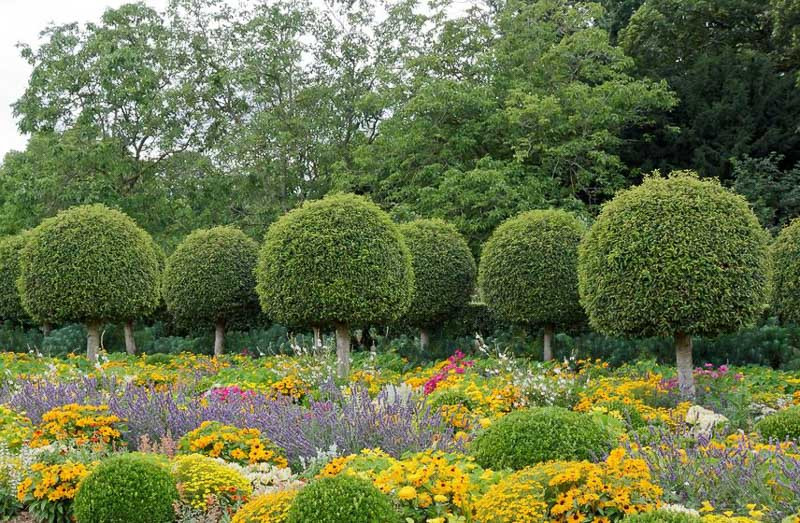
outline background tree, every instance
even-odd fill
[[[577,255],[578,246],[586,228],[574,215],[562,210],[537,210],[527,212],[506,221],[498,227],[484,246],[480,262],[479,285],[484,300],[494,315],[511,323],[527,326],[540,326],[544,328],[543,348],[545,361],[552,359],[552,342],[555,326],[578,322],[583,314],[578,298]]]
[[[18,287],[23,306],[33,318],[42,323],[83,322],[87,330],[87,357],[96,362],[100,341],[99,328],[105,321],[123,321],[145,311],[152,311],[158,303],[158,262],[149,236],[126,215],[102,205],[97,204],[72,208],[45,220],[30,233],[21,254],[20,276]]]
[[[412,301],[403,319],[407,324],[420,328],[420,346],[423,351],[427,348],[430,338],[429,329],[443,322],[469,302],[475,287],[476,266],[473,256],[465,240],[452,225],[437,219],[426,219],[403,224],[399,227],[411,254],[415,285]]]
[[[764,309],[767,285],[767,236],[744,198],[724,189],[717,181],[699,181],[694,173],[676,172],[667,178],[649,176],[640,186],[621,192],[604,207],[580,247],[578,268],[581,299],[593,327],[605,334],[635,336],[674,336],[680,391],[686,398],[694,395],[692,352],[692,335],[711,336],[736,330],[753,322]]]
[[[16,322],[21,322],[30,318],[24,308],[17,289],[17,283],[20,273],[20,253],[27,242],[25,233],[16,235],[0,238],[0,320]]]
[[[182,241],[175,251],[167,260],[163,275],[163,295],[168,310],[180,324],[187,326],[209,324],[215,327],[214,353],[217,357],[223,354],[226,323],[233,319],[249,313],[257,306],[258,300],[255,291],[255,278],[253,273],[258,255],[258,247],[256,242],[234,227],[227,226],[195,231]]]
[[[258,293],[262,308],[270,318],[287,325],[333,325],[336,330],[338,369],[339,378],[349,375],[350,325],[390,322],[398,319],[407,311],[413,295],[414,283],[411,255],[397,227],[384,212],[366,198],[350,194],[340,194],[309,202],[283,216],[270,227],[260,252],[256,273]]]
[[[783,322],[800,324],[800,219],[795,219],[791,224],[782,229],[771,246],[771,294],[773,311]]]

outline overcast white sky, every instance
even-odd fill
[[[10,150],[24,148],[28,137],[19,134],[10,106],[24,91],[31,68],[20,56],[16,44],[20,42],[35,44],[38,40],[39,33],[51,22],[58,24],[78,21],[83,23],[98,19],[106,8],[119,6],[131,0],[0,0],[0,159]],[[145,3],[159,10],[165,7],[167,0],[146,0]]]

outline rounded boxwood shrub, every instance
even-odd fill
[[[301,490],[295,497],[290,508],[287,523],[307,523],[311,521],[318,523],[399,523],[401,518],[388,496],[380,491],[368,480],[353,476],[342,474],[337,476],[317,479]]]
[[[103,461],[81,482],[75,497],[73,508],[77,523],[169,523],[175,520],[175,516],[173,504],[179,499],[176,483],[167,467],[158,462],[156,458],[133,453],[116,456]]]
[[[648,176],[640,186],[621,192],[605,206],[580,246],[578,268],[581,299],[593,327],[604,334],[638,337],[674,335],[680,388],[684,396],[694,396],[691,335],[713,336],[739,328],[753,322],[764,309],[767,285],[767,236],[745,199],[729,191],[713,180],[700,180],[693,172],[675,172],[668,177]]]
[[[235,227],[225,226],[194,231],[179,244],[175,251],[167,260],[163,276],[163,295],[168,310],[180,325],[215,325],[214,354],[219,355],[223,353],[225,325],[227,321],[257,307],[258,299],[255,290],[254,270],[258,254],[257,243]]]
[[[20,273],[18,288],[23,305],[32,317],[42,323],[59,323],[82,322],[87,326],[87,352],[90,359],[95,360],[99,346],[99,326],[105,321],[124,321],[154,309],[158,303],[159,268],[151,237],[125,214],[98,204],[71,208],[45,220],[30,232],[21,254]]]
[[[622,520],[626,523],[702,523],[702,518],[691,513],[673,510],[663,510],[658,510],[650,511],[628,516]]]
[[[800,405],[798,406],[793,406],[766,416],[757,423],[755,428],[762,437],[768,440],[778,440],[783,441],[788,439],[793,440],[800,440]]]
[[[791,224],[781,230],[770,249],[771,261],[771,276],[772,306],[775,313],[783,322],[800,324],[800,219],[795,219]]]
[[[508,322],[523,325],[544,327],[544,360],[552,359],[552,338],[555,326],[572,323],[580,319],[583,313],[579,300],[577,270],[578,247],[586,227],[571,213],[561,210],[536,210],[523,213],[506,221],[498,227],[483,247],[480,263],[479,285],[484,300],[494,315]]]
[[[20,255],[26,243],[25,233],[16,235],[0,238],[0,320],[23,321],[29,317],[23,306],[16,284],[20,274]]]
[[[287,325],[322,326],[333,325],[336,329],[338,365],[338,375],[343,376],[349,373],[349,325],[390,322],[399,319],[407,310],[412,298],[414,283],[411,255],[398,229],[387,214],[366,198],[350,194],[338,194],[319,200],[307,202],[301,207],[287,213],[270,226],[260,253],[256,274],[258,283],[257,288],[263,310],[274,320]]]
[[[470,300],[475,286],[476,266],[470,249],[464,237],[451,225],[439,219],[425,219],[411,222],[399,226],[411,254],[415,283],[413,297],[408,310],[403,319],[407,324],[421,329],[420,338],[422,349],[426,347],[429,339],[427,329],[440,324],[446,320],[456,311],[464,307]]]
[[[515,411],[501,418],[478,435],[470,445],[469,452],[482,467],[496,469],[510,468],[516,470],[541,462],[553,460],[581,460],[598,458],[610,450],[612,443],[612,437],[608,431],[587,415],[557,407],[545,407]]]

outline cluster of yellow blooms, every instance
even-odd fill
[[[591,391],[581,393],[579,402],[575,405],[574,410],[581,412],[589,412],[594,410],[598,407],[602,408],[617,402],[624,404],[636,410],[645,421],[652,423],[661,423],[670,426],[674,426],[684,420],[687,412],[691,406],[691,402],[682,402],[673,409],[659,408],[648,405],[642,398],[655,398],[659,396],[665,396],[669,393],[660,387],[661,375],[651,375],[648,379],[630,380],[631,379],[622,380],[615,378],[607,378],[599,380]]]
[[[1,444],[12,450],[18,449],[27,441],[32,437],[32,425],[30,420],[26,417],[0,404],[0,444]]]
[[[229,509],[241,502],[246,502],[252,494],[252,485],[246,477],[232,467],[214,459],[198,454],[177,456],[173,462],[173,472],[178,483],[178,488],[184,502],[198,510],[205,510],[212,506],[217,506],[223,509]]]
[[[270,385],[270,394],[274,397],[288,397],[295,401],[300,401],[309,393],[311,389],[309,385],[297,377],[292,375],[288,375]]]
[[[296,490],[285,490],[258,496],[239,509],[231,521],[231,523],[283,523],[287,520],[289,510],[297,492]]]
[[[62,464],[54,464],[36,463],[31,466],[30,473],[17,487],[17,498],[22,503],[29,502],[33,500],[46,500],[50,502],[68,502],[74,498],[79,482],[91,472],[85,464],[68,462]]]
[[[281,449],[261,434],[260,429],[250,428],[240,428],[213,421],[204,421],[199,427],[183,436],[179,443],[179,450],[183,453],[198,453],[240,464],[268,463],[281,468],[288,468],[288,462]]]
[[[42,415],[42,422],[33,433],[29,446],[33,448],[43,447],[56,441],[67,441],[79,445],[92,444],[98,446],[119,442],[121,437],[119,426],[122,422],[120,418],[110,413],[107,406],[69,404],[54,408]]]

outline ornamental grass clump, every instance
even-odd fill
[[[756,424],[756,430],[765,440],[775,440],[782,441],[789,440],[800,441],[800,405],[796,405],[766,416]]]
[[[591,416],[557,407],[544,407],[514,411],[501,418],[475,437],[469,447],[469,452],[475,459],[478,464],[486,468],[499,469],[510,468],[516,470],[542,462],[553,460],[575,460],[600,459],[612,448],[613,436]]]
[[[153,456],[138,454],[124,454],[107,459],[100,464],[80,483],[75,499],[73,509],[77,523],[172,523],[175,519],[174,504],[179,498],[175,480],[167,467]]]
[[[340,475],[333,477],[328,477],[317,479],[304,488],[295,496],[288,514],[287,523],[307,523],[311,522],[322,523],[400,523],[402,520],[388,496],[380,491],[369,480],[349,475]]]

